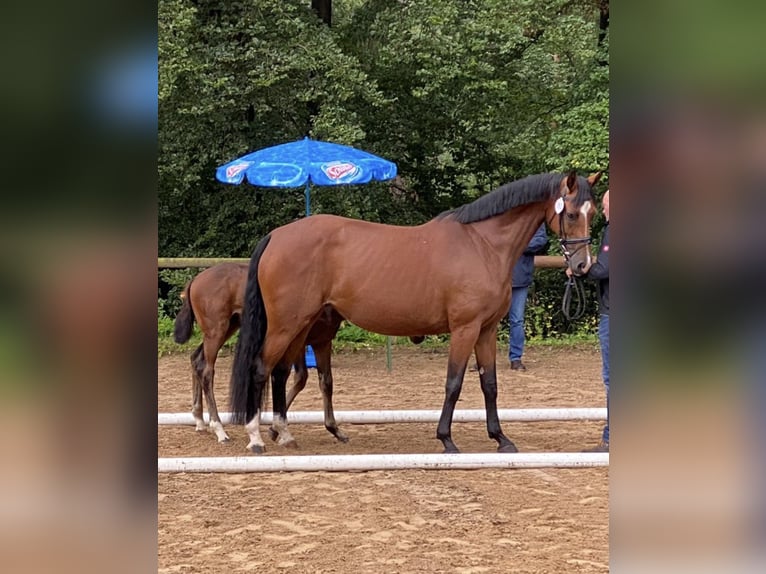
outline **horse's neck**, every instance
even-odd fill
[[[545,218],[545,207],[541,204],[530,204],[515,208],[497,216],[472,224],[485,243],[489,245],[501,260],[502,264],[508,266],[509,273],[518,258],[526,248],[538,228]]]

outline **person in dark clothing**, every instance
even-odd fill
[[[529,288],[532,282],[534,267],[534,255],[546,252],[548,247],[548,238],[544,222],[536,231],[527,247],[515,265],[512,274],[512,294],[509,312],[510,339],[509,344],[509,358],[511,369],[525,371],[526,367],[522,362],[525,340],[525,328],[524,323],[525,309]]]
[[[609,190],[607,190],[602,201],[602,208],[607,222],[604,228],[596,262],[590,267],[584,278],[597,281],[599,298],[599,324],[598,331],[602,360],[602,376],[606,391],[607,407],[607,422],[603,430],[602,437],[598,445],[583,452],[609,452],[609,386],[610,380],[609,357]],[[571,275],[571,271],[567,269],[567,275]]]

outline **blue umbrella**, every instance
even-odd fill
[[[267,187],[297,187],[305,184],[306,216],[310,215],[310,183],[324,186],[367,183],[373,180],[388,180],[396,176],[398,167],[394,163],[364,151],[344,145],[313,140],[307,137],[302,140],[269,147],[247,154],[216,169],[216,178],[221,182],[233,184],[241,184],[245,178],[253,185]]]
[[[215,177],[222,182],[232,184],[240,184],[247,178],[248,182],[256,186],[289,188],[305,185],[306,216],[310,216],[310,183],[327,186],[350,184],[361,184],[376,180],[382,181],[394,178],[397,173],[397,167],[394,163],[364,151],[344,145],[313,140],[307,137],[302,140],[273,146],[250,153],[217,168]],[[313,350],[309,345],[306,353],[307,367],[317,367]],[[390,337],[388,343],[388,352],[390,356]]]

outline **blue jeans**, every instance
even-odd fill
[[[609,443],[609,384],[610,380],[609,359],[609,314],[601,314],[599,323],[598,334],[601,349],[602,363],[602,377],[605,387],[606,393],[607,415],[607,423],[604,428],[602,437],[605,442]]]
[[[509,312],[510,336],[509,361],[521,360],[523,354],[525,341],[525,329],[524,324],[525,308],[529,289],[528,285],[527,287],[512,287],[512,293],[511,304]]]

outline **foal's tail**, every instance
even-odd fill
[[[253,376],[256,360],[262,349],[267,328],[267,318],[258,279],[258,269],[260,260],[271,238],[269,234],[262,239],[255,248],[250,262],[239,335],[235,351],[230,388],[230,404],[233,424],[244,424],[253,418],[261,403],[266,389],[265,381],[256,383]]]
[[[192,332],[195,318],[191,304],[189,294],[190,288],[192,281],[189,281],[185,287],[181,295],[183,301],[181,309],[175,318],[174,327],[174,338],[175,342],[180,344],[185,343],[190,339]]]

